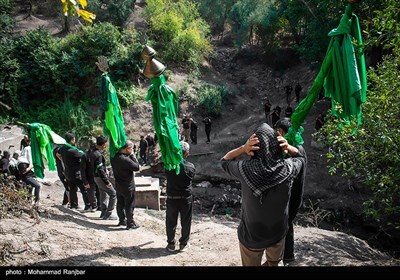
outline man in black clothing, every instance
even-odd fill
[[[2,156],[0,160],[0,173],[3,173],[8,174],[9,172],[10,154],[8,151],[4,151]]]
[[[300,98],[300,93],[302,90],[302,88],[300,84],[298,82],[296,86],[295,85],[295,90],[296,102],[299,102]]]
[[[99,189],[100,193],[100,201],[101,213],[100,218],[107,220],[115,220],[117,217],[112,216],[112,212],[115,208],[116,202],[116,193],[115,189],[110,180],[104,156],[102,154],[105,148],[108,141],[108,138],[104,136],[98,136],[96,139],[96,146],[90,155],[90,162],[92,166],[94,173],[94,180]],[[108,199],[108,204],[106,203]]]
[[[189,153],[190,146],[187,142],[181,141],[181,147],[184,159],[180,166],[179,174],[176,174],[177,170],[172,170],[166,171],[167,179],[167,198],[166,202],[167,206],[166,213],[166,226],[167,240],[168,244],[166,249],[171,252],[175,252],[175,232],[177,226],[178,214],[180,215],[181,225],[181,236],[179,240],[179,251],[183,251],[187,248],[190,235],[192,215],[192,181],[195,175],[195,166],[191,163],[185,160]]]
[[[197,123],[192,119],[194,118],[190,118],[190,133],[191,143],[193,144],[197,144],[197,133],[198,127]]]
[[[142,165],[146,165],[147,161],[147,157],[148,143],[144,137],[143,134],[141,137],[140,135],[139,150],[139,154],[142,161]]]
[[[304,158],[304,164],[298,174],[294,179],[292,187],[290,191],[289,210],[289,214],[288,219],[289,227],[288,231],[286,235],[284,252],[283,261],[285,264],[291,262],[295,260],[294,253],[294,233],[293,222],[302,204],[307,163],[307,158],[305,150],[302,145],[296,147],[303,156]],[[279,135],[283,137],[288,131],[291,125],[290,119],[284,118],[277,122],[275,127]]]
[[[83,154],[81,162],[81,175],[83,184],[86,190],[87,190],[89,202],[91,207],[88,209],[84,211],[86,212],[96,212],[98,203],[97,201],[96,192],[97,186],[94,179],[94,166],[91,164],[90,159],[91,154],[94,150],[96,147],[96,140],[89,139],[88,144],[88,149],[85,154]]]
[[[78,209],[78,201],[77,192],[78,188],[80,189],[85,206],[87,210],[90,206],[86,190],[83,186],[81,178],[80,169],[80,164],[83,152],[75,147],[75,136],[71,133],[67,133],[65,137],[66,142],[70,144],[70,146],[64,145],[61,147],[59,151],[61,155],[65,170],[64,169],[64,174],[67,180],[69,188],[70,199],[71,209]]]
[[[272,104],[270,103],[269,99],[267,99],[264,105],[265,116],[266,118],[266,122],[269,123],[269,118],[271,111]]]
[[[291,93],[293,89],[291,85],[287,85],[283,88],[285,89],[287,104],[289,104],[291,101]]]
[[[133,218],[134,214],[133,214],[135,206],[135,192],[134,171],[140,171],[140,165],[133,152],[133,141],[127,140],[125,145],[120,150],[111,160],[112,169],[115,179],[115,185],[117,193],[117,213],[119,220],[119,226],[126,226],[127,230],[135,229],[140,227],[135,222]]]
[[[65,189],[63,197],[62,205],[66,207],[69,203],[70,201],[70,197],[69,188],[67,180],[64,174],[65,173],[65,169],[64,164],[62,160],[62,157],[60,153],[60,147],[57,147],[53,149],[53,154],[56,161],[57,174]]]
[[[207,137],[207,143],[210,143],[210,139],[211,125],[211,118],[209,117],[207,117],[203,119],[203,123],[205,124],[205,130]]]

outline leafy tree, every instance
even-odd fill
[[[198,0],[197,2],[200,4],[199,11],[204,19],[206,20],[211,27],[213,35],[219,34],[221,39],[223,38],[225,26],[230,12],[233,6],[238,0]]]
[[[96,13],[96,20],[100,22],[109,22],[117,26],[123,28],[127,20],[132,12],[135,5],[136,0],[92,0],[88,7]]]
[[[75,14],[80,17],[81,17],[86,21],[90,23],[94,22],[93,21],[96,17],[96,15],[84,9],[88,6],[87,0],[60,0],[63,5],[64,21],[65,25],[64,27],[66,32],[70,32],[69,20],[68,18]]]
[[[0,39],[9,34],[11,31],[14,25],[14,20],[11,15],[13,5],[13,1],[11,0],[0,0]]]
[[[384,57],[382,62],[375,68],[369,70],[369,89],[366,102],[363,108],[363,123],[358,128],[354,122],[345,123],[340,120],[332,118],[327,123],[319,136],[325,138],[325,142],[329,144],[329,151],[328,156],[330,163],[330,171],[333,173],[340,169],[345,174],[365,184],[372,190],[373,198],[364,204],[366,213],[382,223],[383,227],[395,228],[400,231],[400,160],[399,156],[400,152],[400,100],[397,92],[400,87],[400,70],[398,66],[400,62],[399,34],[400,28],[399,17],[400,5],[399,1],[388,0],[384,9],[376,11],[372,26],[369,31],[370,41],[378,43],[391,50],[391,54]]]
[[[165,59],[165,62],[172,62],[194,68],[198,66],[203,58],[208,56],[211,50],[211,46],[206,38],[209,32],[209,27],[201,17],[198,11],[198,5],[191,1],[187,0],[178,1],[166,0],[148,0],[147,5],[144,11],[144,15],[149,23],[149,38],[158,44],[154,47],[159,53],[161,58]]]

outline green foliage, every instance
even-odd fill
[[[92,11],[96,16],[96,22],[108,22],[119,27],[123,27],[128,18],[132,11],[136,0],[93,0],[88,2],[88,9]]]
[[[178,1],[166,0],[149,0],[145,9],[144,14],[149,24],[149,31],[150,39],[158,43],[154,48],[158,51],[161,57],[167,62],[172,62],[191,67],[197,67],[201,62],[204,57],[208,56],[211,50],[211,46],[206,37],[209,32],[209,27],[204,20],[200,18],[197,5],[191,1],[187,0]]]
[[[17,94],[19,71],[19,65],[16,59],[12,56],[14,45],[12,40],[7,38],[2,38],[0,41],[0,57],[2,58],[2,62],[0,64],[0,91],[1,101],[12,108],[14,108],[17,103]],[[0,117],[10,113],[10,112],[1,107],[0,113]]]
[[[232,31],[235,40],[235,44],[240,47],[247,43],[256,44],[262,38],[265,36],[264,31],[271,31],[277,29],[273,24],[278,18],[276,11],[275,1],[271,0],[251,1],[253,0],[242,0],[236,2],[232,7],[229,18],[232,24]],[[262,40],[266,41],[268,40],[264,39]]]
[[[201,84],[197,91],[197,98],[196,102],[201,109],[205,111],[205,114],[210,115],[217,116],[221,114],[223,104],[225,100],[229,94],[229,92],[227,88],[223,86],[217,86],[206,84]]]
[[[125,82],[119,81],[115,83],[114,83],[119,101],[121,107],[127,107],[130,105],[135,104],[138,100],[145,99],[141,95],[138,89],[134,85],[123,83]]]
[[[355,122],[345,123],[333,118],[321,129],[326,142],[330,148],[328,155],[331,171],[341,170],[345,176],[349,176],[367,185],[373,191],[373,199],[365,204],[366,212],[382,223],[399,227],[400,223],[400,157],[400,124],[399,120],[400,114],[400,101],[396,93],[400,85],[400,70],[398,66],[400,62],[400,53],[397,49],[393,54],[385,58],[381,65],[369,72],[370,86],[368,94],[368,99],[363,108],[363,122],[360,128],[356,126]]]
[[[47,102],[37,108],[37,114],[32,113],[29,118],[48,125],[58,134],[62,136],[67,132],[71,131],[76,134],[77,138],[88,135],[92,135],[93,127],[98,123],[100,118],[93,118],[90,114],[91,111],[85,103],[81,102],[76,104],[72,103],[69,99],[66,99],[62,102],[56,103],[52,101]]]
[[[19,105],[15,109],[19,113],[25,113],[33,101],[40,103],[54,96],[57,91],[55,87],[58,71],[57,67],[59,59],[59,55],[57,45],[57,41],[50,35],[48,31],[43,28],[39,28],[29,32],[15,40],[15,46],[13,50],[12,56],[18,64],[20,74],[18,76],[18,87],[17,92]]]
[[[238,0],[200,0],[196,2],[198,2],[200,6],[199,7],[199,11],[203,17],[211,27],[213,35],[219,34],[223,34],[225,25],[232,7]]]
[[[366,27],[369,27],[367,32],[369,37],[370,44],[374,43],[376,45],[383,45],[387,48],[399,47],[400,41],[400,27],[399,23],[400,19],[400,2],[395,0],[387,0],[382,3],[382,9],[378,9],[374,10],[374,18],[372,18],[372,25]]]
[[[13,0],[0,0],[0,39],[10,33],[13,27],[15,22],[11,15],[13,4]]]

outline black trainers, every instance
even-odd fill
[[[120,220],[117,226],[126,226],[127,225],[125,220],[121,221]]]
[[[179,251],[181,252],[185,252],[190,246],[190,244],[188,243],[186,244],[180,244],[179,247]]]
[[[131,230],[139,228],[140,226],[135,223],[131,225],[129,225],[128,226],[127,225],[126,230]]]
[[[169,252],[175,252],[175,244],[169,244],[166,246],[166,250]]]

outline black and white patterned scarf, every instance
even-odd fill
[[[263,196],[267,191],[285,181],[292,174],[293,165],[291,161],[285,161],[283,158],[282,151],[279,145],[277,138],[278,135],[276,131],[267,124],[264,123],[258,127],[255,133],[259,140],[259,144],[260,149],[254,152],[254,156],[249,160],[240,161],[239,170],[245,181],[252,191],[254,196],[259,197],[261,204]]]

